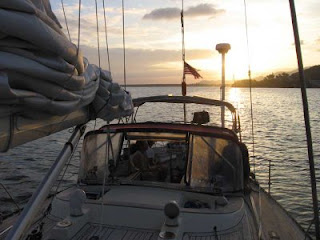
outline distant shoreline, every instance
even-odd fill
[[[181,87],[181,84],[129,84],[131,85],[127,85],[127,87]],[[207,85],[194,84],[190,85],[187,85],[187,87],[221,87],[218,85]],[[270,87],[264,86],[252,86],[252,88],[295,88],[299,89],[301,87],[289,87],[291,86],[283,87],[278,87],[268,86]],[[233,86],[230,84],[231,85],[226,85],[227,89],[228,87],[233,88],[249,88],[249,86]],[[320,88],[320,86],[318,87],[312,86],[314,87],[306,87],[309,88]],[[123,87],[124,87],[124,85],[120,85]]]
[[[181,84],[127,84],[127,87],[181,87]],[[191,84],[186,86],[191,87],[220,87],[220,85],[213,85],[197,84]],[[226,85],[226,87],[231,87],[231,85]],[[125,85],[120,85],[123,86]]]
[[[300,78],[298,72],[292,73],[287,73],[283,72],[283,73],[274,74],[274,73],[268,75],[261,80],[253,79],[251,81],[248,79],[237,80],[232,83],[231,84],[229,80],[225,87],[248,88],[251,86],[253,88],[300,88]],[[305,69],[304,70],[305,79],[307,88],[320,88],[320,65],[316,65]],[[220,87],[222,81],[216,80],[203,80],[197,83],[187,84],[188,87]],[[181,85],[180,83],[172,84],[161,84],[130,84],[126,86],[131,87],[180,87]]]

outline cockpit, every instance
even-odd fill
[[[182,124],[169,124],[146,123],[142,124],[129,124],[109,125],[99,130],[87,133],[84,139],[82,151],[79,178],[79,183],[84,185],[119,184],[148,185],[161,187],[219,193],[234,192],[242,190],[244,185],[243,168],[243,154],[237,137],[231,130],[211,127]]]

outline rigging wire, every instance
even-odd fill
[[[317,181],[314,163],[314,156],[312,139],[312,135],[310,121],[309,107],[308,103],[306,79],[305,79],[303,63],[298,25],[295,5],[294,0],[289,0],[290,9],[293,32],[295,43],[295,47],[297,59],[299,74],[302,101],[304,118],[305,127],[307,144],[308,160],[309,164],[310,180],[312,197],[314,217],[315,223],[315,236],[317,240],[320,240],[320,230],[319,209],[317,189]]]
[[[101,70],[101,62],[100,49],[100,45],[99,30],[99,24],[98,11],[98,7],[97,0],[95,0],[96,20],[96,26],[97,38],[97,42],[98,58],[99,74],[99,78],[100,80]]]
[[[181,25],[182,41],[182,53],[183,69],[183,81],[185,81],[185,73],[184,69],[185,53],[185,46],[184,29],[184,0],[182,0],[181,3],[182,8],[181,9]]]
[[[67,34],[68,32],[69,41],[71,41],[71,37],[67,21],[67,19],[65,11],[64,4],[63,0],[61,0],[61,3],[63,12],[64,18],[66,24]]]
[[[104,209],[104,203],[103,199],[105,192],[106,179],[107,169],[107,159],[109,164],[110,158],[110,149],[113,161],[115,160],[115,156],[114,153],[113,148],[110,131],[110,126],[109,128],[110,122],[107,122],[107,139],[105,145],[106,143],[106,155],[104,163],[103,182],[101,192],[101,213],[100,217],[99,230],[98,232],[101,232],[103,219],[104,213],[103,215]],[[110,174],[112,174],[110,170],[109,169]]]
[[[126,84],[127,86],[126,81],[126,55],[125,38],[125,23],[124,6],[124,0],[122,0],[122,32],[123,48],[123,69],[124,79],[125,91],[126,89]]]
[[[43,212],[42,216],[38,219],[36,223],[39,223],[40,221],[40,225],[43,221],[43,219],[47,217],[50,213],[52,208],[52,204],[55,198],[53,197],[55,196],[59,193],[59,189],[62,182],[69,166],[70,166],[71,160],[73,159],[74,153],[75,153],[79,143],[79,141],[77,141],[75,146],[74,146],[70,156],[69,157],[68,162],[67,162],[64,170],[60,179],[59,181],[58,179],[58,183],[49,203],[47,209]],[[75,129],[76,128],[72,129],[75,130]]]
[[[251,67],[250,58],[249,43],[248,24],[247,9],[247,5],[246,0],[244,0],[244,9],[245,21],[246,41],[247,47],[248,67],[249,86],[250,102],[250,109],[251,125],[251,129],[252,143],[253,171],[255,175],[256,173],[256,162],[255,151],[254,124],[253,109],[252,92],[252,88]],[[259,183],[258,192],[259,209],[259,213],[258,234],[260,240],[262,236],[262,204],[260,184]]]
[[[104,20],[105,36],[106,45],[107,51],[108,65],[108,69],[111,75],[111,66],[110,62],[109,47],[108,43],[107,28],[106,12],[105,9],[105,0],[103,0],[103,4]]]
[[[246,38],[247,50],[248,64],[248,68],[249,86],[250,104],[251,125],[252,146],[253,168],[254,175],[256,172],[255,147],[254,128],[253,106],[252,95],[252,87],[251,68],[250,58],[249,43],[248,27],[247,12],[247,7],[246,0],[244,0],[244,6],[245,22]]]
[[[59,188],[62,181],[63,180],[68,168],[70,165],[72,158],[73,160],[74,153],[75,153],[79,143],[79,140],[74,147],[74,149],[69,158],[69,161],[67,163],[63,173],[59,181],[55,191],[54,196],[58,193]],[[53,201],[53,197],[50,203],[51,205]],[[74,128],[73,130],[75,130]]]
[[[106,156],[104,162],[103,182],[101,192],[101,203],[100,216],[99,231],[97,232],[101,232],[104,213],[104,203],[103,198],[105,191],[106,180],[107,164],[107,158],[109,161],[109,146],[108,139],[105,144],[106,144]],[[107,137],[109,140],[110,132],[109,127],[108,128]],[[106,123],[109,125],[109,122]]]
[[[96,24],[97,40],[97,44],[98,60],[99,74],[98,78],[100,81],[101,73],[101,61],[100,46],[99,29],[99,22],[98,11],[98,7],[97,0],[95,0],[95,4],[96,18]],[[94,129],[94,130],[96,129],[97,119],[95,116]]]
[[[16,207],[18,212],[19,212],[20,215],[22,208],[20,208],[20,207],[13,197],[12,196],[8,190],[5,186],[5,185],[0,182],[0,186],[2,186],[2,187],[9,197]]]

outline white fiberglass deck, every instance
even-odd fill
[[[110,239],[117,240],[147,240],[158,239],[159,232],[141,229],[127,228],[114,227],[108,226],[100,226],[96,224],[87,224],[71,239],[74,240],[84,240],[84,239],[88,240],[92,237],[95,236],[99,237],[99,240],[103,240],[102,239],[106,240]]]
[[[100,240],[133,240],[149,240],[158,239],[159,235],[159,231],[155,231],[142,229],[126,228],[124,227],[100,226],[96,224],[86,224],[71,240],[85,240],[83,239],[89,240],[95,236]],[[239,240],[244,238],[241,231],[239,228],[235,231],[223,234],[218,234],[214,232],[206,233],[185,233],[183,236],[183,240],[228,240],[235,239]]]

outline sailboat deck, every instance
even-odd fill
[[[308,233],[305,233],[302,228],[299,227],[299,225],[276,201],[261,188],[259,189],[257,184],[251,184],[253,190],[251,194],[252,199],[256,208],[256,213],[257,215],[261,214],[261,229],[263,239],[298,239],[296,240],[305,239],[311,239]],[[260,210],[259,203],[261,201],[261,208]],[[260,196],[258,195],[260,191]],[[256,217],[259,218],[259,216]]]
[[[111,239],[118,240],[116,239],[127,240],[149,240],[158,239],[159,232],[150,230],[139,229],[129,228],[120,228],[108,226],[100,226],[97,224],[92,224],[88,223],[71,239],[74,240],[78,240],[89,239],[95,236],[99,237],[99,239],[103,239],[106,240]]]
[[[160,231],[155,230],[151,230],[131,228],[122,227],[106,226],[107,225],[102,226],[95,224],[88,223],[71,239],[74,240],[95,239],[94,236],[99,237],[99,239],[108,240],[110,239],[115,240],[149,240],[158,239]],[[235,231],[217,235],[218,234],[214,232],[206,233],[184,233],[182,240],[215,240],[217,239],[222,240],[243,239],[243,235],[241,231],[237,231],[238,229]]]
[[[305,234],[302,229],[298,228],[294,220],[287,215],[283,209],[262,190],[260,188],[260,195],[262,207],[261,211],[262,227],[262,236],[266,239],[274,237],[274,239],[311,239],[308,234]],[[87,223],[73,236],[69,239],[75,240],[96,239],[91,237],[97,236],[100,240],[104,239],[107,240],[111,239],[134,240],[149,240],[158,239],[160,231],[160,229],[149,229],[133,228],[116,226],[104,225],[100,226],[99,224]],[[187,232],[183,233],[182,240],[214,240],[218,239],[220,240],[243,239],[243,231],[247,226],[240,225],[231,231],[215,233],[215,231],[204,233]],[[44,220],[44,226],[43,231],[44,239],[50,239],[50,233],[58,222],[62,220],[49,214]],[[251,194],[257,212],[259,215],[259,197],[257,185],[252,184],[253,190]],[[0,225],[4,229],[10,226],[9,222],[5,222],[9,224]],[[5,235],[0,236],[0,239],[4,239]],[[37,225],[33,225],[34,228]],[[14,221],[17,216],[15,216]]]
[[[220,235],[218,235],[214,233],[201,234],[197,233],[185,233],[183,237],[183,240],[217,240],[215,239],[222,240],[239,240],[244,239],[243,236],[243,235],[240,231],[236,231],[234,232]]]

